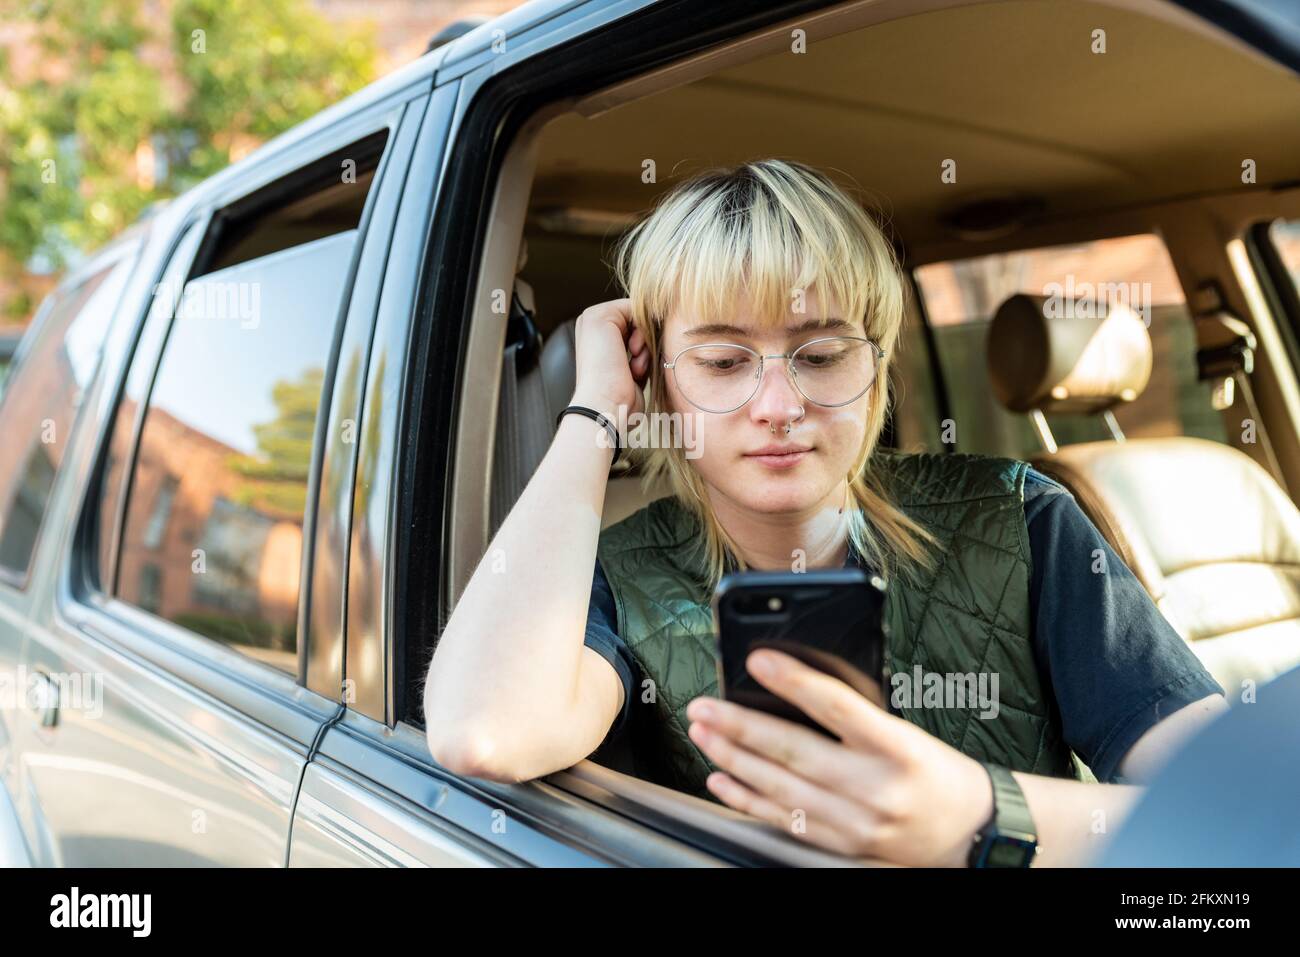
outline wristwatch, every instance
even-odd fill
[[[980,762],[990,776],[993,790],[993,811],[988,822],[976,833],[967,860],[969,867],[1029,867],[1036,853],[1038,846],[1036,830],[1024,795],[1011,772],[1003,767]]]

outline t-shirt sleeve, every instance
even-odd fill
[[[630,650],[617,632],[617,611],[611,588],[598,560],[595,567],[584,643],[605,658],[615,670],[624,688],[623,705],[606,738],[607,742],[620,733],[626,726],[632,702],[636,664]]]
[[[1035,653],[1040,672],[1049,676],[1061,718],[1064,739],[1102,782],[1119,780],[1119,765],[1130,748],[1150,727],[1187,705],[1223,690],[1157,608],[1149,595],[1063,486],[1031,469],[1025,485],[1025,509],[1032,559],[1030,591]]]

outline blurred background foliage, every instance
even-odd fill
[[[366,85],[379,74],[379,60],[374,28],[364,23],[342,24],[329,20],[302,0],[0,0],[0,205],[0,324],[26,318],[52,283],[51,276],[128,226],[153,204],[180,193],[280,133]]]

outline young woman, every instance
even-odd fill
[[[1184,737],[1225,707],[1223,693],[1063,488],[1015,460],[961,455],[896,455],[875,450],[889,403],[888,373],[903,317],[903,281],[890,245],[862,206],[825,175],[800,163],[768,159],[700,174],[672,189],[618,244],[615,268],[628,297],[590,307],[577,319],[577,389],[548,452],[472,577],[436,647],[424,692],[428,737],[434,759],[459,774],[519,782],[565,768],[618,739],[629,742],[646,778],[733,806],[830,850],[907,864],[964,866],[975,848],[1004,847],[1008,821],[1036,834],[1039,864],[1079,861],[1093,836],[1113,828],[1139,789],[1114,782],[1143,780]],[[839,567],[853,562],[888,580],[889,659],[894,676],[971,675],[994,677],[995,705],[903,693],[894,716],[840,683],[772,650],[753,653],[747,663],[754,678],[837,733],[839,740],[718,699],[708,604],[724,570]],[[672,493],[602,532],[600,525],[613,448],[607,425],[643,411],[691,416],[697,446],[642,449],[647,481],[666,480]],[[1105,572],[1094,573],[1096,549],[1105,555]]]

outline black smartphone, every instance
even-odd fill
[[[885,584],[878,576],[870,575],[858,567],[797,572],[748,571],[724,575],[711,599],[718,652],[719,692],[724,699],[800,723],[833,737],[832,733],[791,704],[764,688],[746,669],[747,655],[759,648],[774,648],[841,680],[881,706],[888,707],[884,662],[886,627],[884,619]]]

